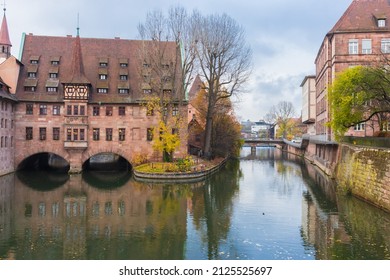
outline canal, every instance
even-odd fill
[[[185,184],[165,183],[165,184],[137,182],[126,172],[85,172],[81,175],[73,175],[50,173],[44,171],[20,172],[0,177],[0,259],[40,260],[85,259],[109,259],[113,260],[128,259],[189,259],[193,260],[216,259],[270,260],[359,259],[390,259],[390,214],[357,199],[337,192],[337,187],[316,168],[274,148],[257,148],[254,152],[249,148],[243,148],[240,160],[229,160],[221,170],[203,182]]]

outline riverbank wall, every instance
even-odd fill
[[[338,189],[359,198],[384,210],[390,212],[390,148],[381,148],[364,146],[342,143],[333,146],[325,150],[326,157],[317,156],[319,148],[313,143],[309,143],[308,145],[299,147],[291,144],[287,146],[287,152],[297,155],[303,158],[308,162],[316,166],[331,178],[336,181]]]
[[[339,147],[338,158],[335,171],[334,171],[336,180],[340,189],[351,194],[390,212],[390,149],[358,146],[347,144],[340,144]]]

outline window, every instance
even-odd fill
[[[33,104],[26,104],[26,115],[32,115],[33,113]]]
[[[378,19],[377,23],[378,25],[378,27],[385,27],[386,25],[386,19]]]
[[[108,89],[106,88],[98,88],[97,91],[99,93],[108,93]]]
[[[106,106],[106,116],[112,116],[113,114],[113,107],[111,106]]]
[[[79,130],[80,134],[80,141],[85,141],[85,129],[81,129]]]
[[[53,127],[53,140],[59,140],[60,138],[60,128],[58,127]]]
[[[93,128],[93,140],[98,141],[100,138],[100,129],[98,128]]]
[[[153,139],[153,128],[147,128],[147,141],[152,141]]]
[[[53,109],[52,114],[55,115],[60,115],[60,105],[53,105]]]
[[[30,62],[32,64],[38,64],[38,60],[36,59],[31,59]]]
[[[172,110],[172,114],[173,116],[177,116],[179,111],[178,106],[174,106]]]
[[[28,72],[28,78],[36,78],[36,72]]]
[[[67,141],[71,141],[72,139],[72,131],[69,127],[67,130]]]
[[[128,94],[129,93],[129,89],[119,88],[118,91],[118,93],[123,94]]]
[[[34,86],[25,86],[24,89],[26,92],[35,92],[36,91],[36,87]]]
[[[112,141],[112,137],[113,129],[111,128],[106,128],[106,141]]]
[[[126,107],[124,106],[119,106],[118,110],[118,114],[121,116],[124,116],[126,111]]]
[[[120,67],[124,68],[127,67],[128,67],[128,63],[120,63]]]
[[[33,138],[33,128],[31,127],[26,127],[26,140],[32,140]]]
[[[48,92],[57,92],[58,90],[58,88],[56,87],[47,87],[46,90]]]
[[[355,124],[354,130],[357,131],[364,131],[365,129],[365,123],[361,123],[356,125]]]
[[[53,61],[55,60],[51,61],[51,64],[54,65],[59,65],[59,61]]]
[[[349,46],[348,44],[349,50],[349,54],[358,54],[358,40],[356,39],[350,39],[349,42]]]
[[[100,114],[100,107],[98,106],[93,106],[93,116],[99,116]]]
[[[371,54],[372,52],[372,40],[370,39],[363,39],[362,42],[362,53],[365,54]]]
[[[78,105],[74,105],[73,108],[73,115],[78,115],[79,113],[79,106]]]
[[[80,107],[80,115],[84,116],[85,114],[85,107],[86,106],[82,105]]]
[[[152,92],[152,90],[150,89],[144,89],[143,92],[145,94],[151,94]]]
[[[73,141],[78,141],[79,137],[78,139],[78,130],[79,129],[75,128],[73,130]]]
[[[101,67],[107,67],[108,65],[108,63],[106,62],[100,62],[99,65]]]
[[[125,139],[125,128],[119,128],[119,141],[124,141]]]
[[[40,104],[39,107],[39,114],[42,115],[46,115],[47,113],[47,105],[45,104]]]
[[[46,140],[46,128],[44,127],[40,127],[39,130],[39,139],[42,140]]]
[[[107,74],[100,74],[99,77],[100,80],[107,80],[108,76]]]
[[[120,75],[120,80],[128,80],[128,75]]]
[[[72,106],[71,105],[67,105],[67,115],[72,115]]]
[[[390,53],[390,39],[382,39],[381,42],[381,49],[382,53]]]
[[[53,78],[54,79],[58,78],[58,73],[49,73],[49,78]]]

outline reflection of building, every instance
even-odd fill
[[[342,243],[349,244],[351,238],[349,234],[346,232],[345,227],[339,216],[335,190],[329,179],[317,170],[312,165],[302,166],[303,178],[306,178],[307,186],[307,192],[304,194],[302,202],[302,230],[304,240],[311,245],[314,245],[316,251],[315,254],[317,259],[333,259],[333,252],[332,248],[335,243]],[[323,201],[328,201],[328,203],[324,205]]]
[[[128,259],[182,259],[184,255],[184,246],[186,235],[186,213],[187,197],[182,195],[183,188],[177,189],[173,187],[151,186],[129,181],[122,187],[115,189],[107,190],[91,187],[83,180],[81,175],[74,175],[62,186],[49,191],[42,192],[34,189],[17,180],[15,185],[9,184],[15,192],[10,199],[9,195],[3,199],[8,201],[9,215],[13,213],[13,218],[0,214],[2,228],[17,233],[14,239],[17,244],[16,258],[21,259],[92,259],[96,258],[107,259],[119,258]],[[8,235],[3,238],[10,239]]]
[[[14,207],[15,175],[13,174],[7,174],[9,175],[0,176],[0,258],[6,258],[13,259],[14,256],[9,247],[5,245],[10,243],[9,242],[12,236],[12,223],[14,220],[13,212],[15,205]]]

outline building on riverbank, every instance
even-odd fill
[[[386,0],[354,0],[329,32],[326,34],[315,59],[316,72],[315,79],[315,135],[310,135],[310,143],[307,150],[307,155],[314,161],[325,169],[332,168],[336,160],[337,152],[337,144],[334,140],[334,136],[331,128],[326,125],[330,119],[329,104],[327,98],[328,85],[332,84],[337,74],[347,68],[359,65],[369,65],[380,62],[384,55],[390,53],[390,3]],[[371,123],[362,123],[350,129],[346,134],[352,136],[373,136],[375,126]],[[312,110],[311,103],[304,100],[303,112]],[[303,87],[303,98],[307,98],[306,97]],[[310,121],[310,116],[306,121]]]
[[[126,40],[118,38],[112,39],[81,38],[78,33],[76,37],[69,35],[64,37],[24,34],[22,40],[21,61],[23,65],[20,72],[16,93],[18,100],[15,113],[16,117],[15,146],[16,144],[15,167],[28,157],[40,153],[52,153],[60,156],[70,163],[70,172],[81,172],[83,163],[93,156],[102,153],[110,152],[121,156],[131,163],[138,156],[157,159],[163,156],[154,151],[152,145],[153,136],[152,131],[159,123],[158,112],[148,111],[145,104],[149,98],[162,94],[171,100],[164,109],[164,113],[168,119],[178,116],[187,117],[187,105],[184,95],[180,89],[180,51],[175,42],[161,42],[164,52],[157,71],[150,55],[160,47],[156,42],[148,41]],[[186,126],[172,128],[180,134],[181,144],[173,156],[180,157],[187,153],[186,136]]]
[[[15,122],[14,111],[17,99],[14,94],[16,86],[17,76],[19,70],[20,64],[11,54],[11,49],[12,45],[9,36],[7,21],[4,9],[3,20],[0,29],[0,101],[1,105],[0,110],[0,117],[1,121],[0,132],[0,137],[1,141],[0,148],[0,176],[14,171],[14,163],[15,141],[14,134]]]

